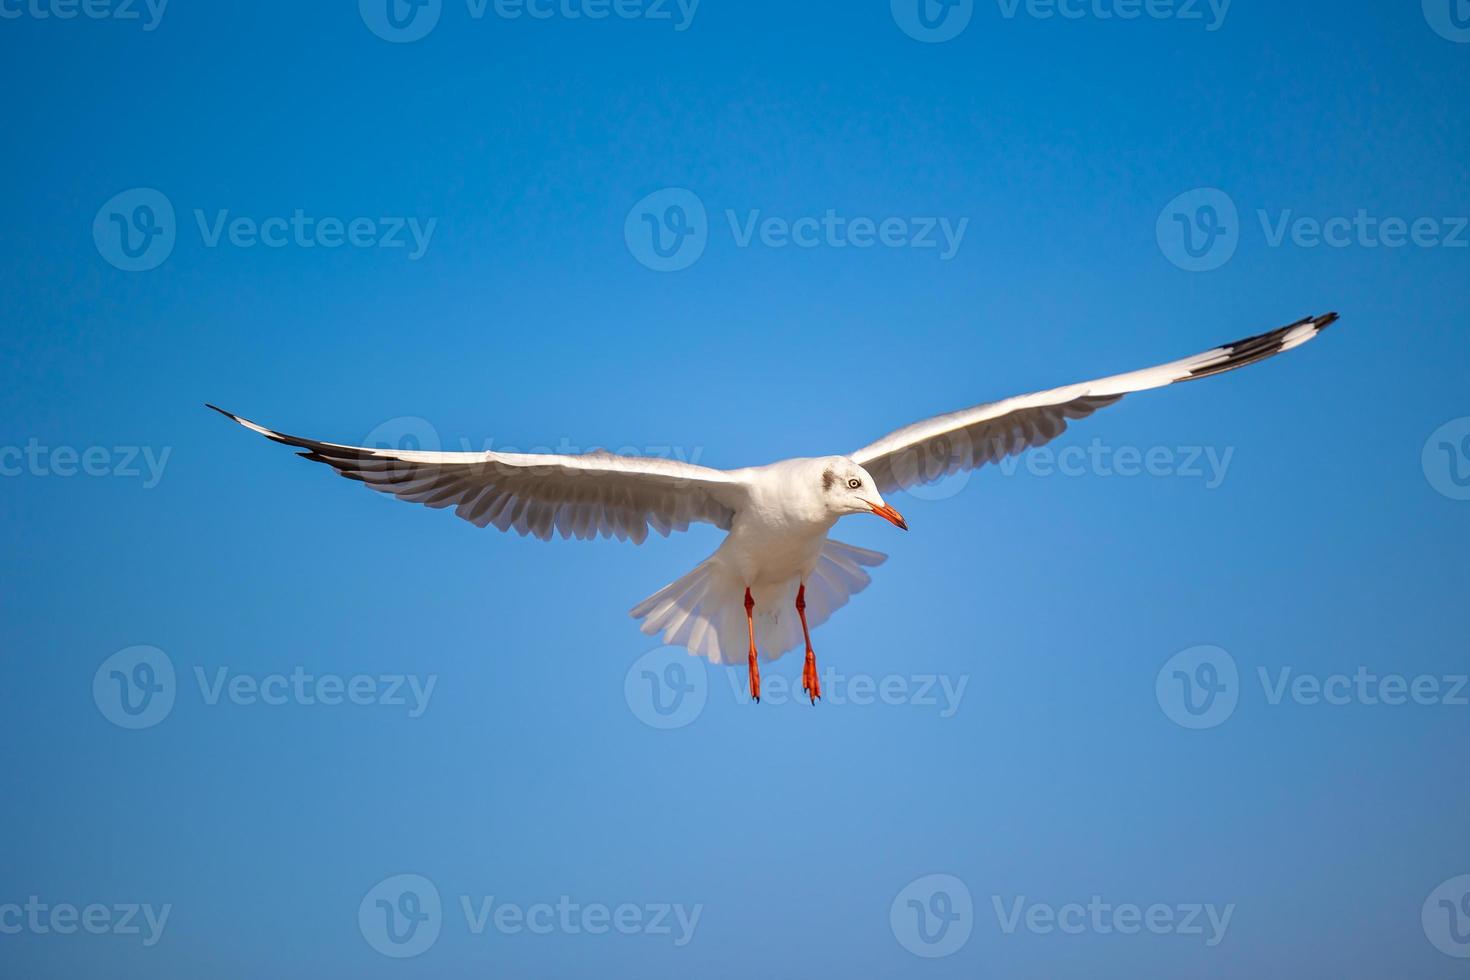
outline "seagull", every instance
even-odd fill
[[[1331,312],[1155,367],[991,402],[914,423],[846,456],[789,459],[762,466],[722,470],[666,459],[625,456],[598,450],[579,455],[482,452],[429,452],[341,445],[285,435],[208,404],[235,422],[377,491],[437,509],[450,508],[471,524],[543,539],[615,537],[641,544],[651,529],[664,536],[702,521],[729,532],[718,549],[692,570],[631,609],[643,632],[720,664],[735,665],[745,656],[750,697],[761,700],[760,658],[773,661],[800,644],[804,645],[803,689],[814,705],[822,694],[810,632],[871,583],[867,570],[884,562],[888,556],[827,537],[842,516],[872,513],[907,532],[907,522],[884,498],[1048,443],[1066,430],[1069,421],[1083,418],[1131,394],[1232,371],[1306,344],[1339,318]]]

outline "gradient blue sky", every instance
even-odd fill
[[[5,683],[0,686],[0,902],[170,904],[163,937],[0,933],[0,974],[19,977],[880,976],[884,977],[1467,976],[1470,962],[1440,953],[1420,913],[1436,887],[1470,871],[1467,706],[1271,703],[1257,673],[1464,675],[1469,502],[1456,498],[1470,410],[1470,248],[1273,245],[1259,217],[1429,219],[1447,236],[1470,210],[1469,48],[1433,3],[1235,1],[1224,19],[1045,17],[984,2],[952,41],[924,44],[904,33],[888,2],[703,0],[691,21],[479,18],[448,0],[433,31],[409,44],[376,37],[354,3],[169,4],[159,22],[38,18],[36,3],[0,0],[5,149],[0,197],[0,443],[38,450],[0,479]],[[688,665],[707,702],[688,726],[658,731],[624,692],[629,669],[652,648],[625,611],[716,547],[714,529],[632,545],[522,540],[364,492],[203,410],[205,400],[302,434],[348,443],[419,427],[445,446],[672,448],[716,467],[847,450],[928,413],[1170,359],[1329,308],[1344,322],[1308,348],[1239,374],[1137,397],[1074,427],[1056,446],[1155,449],[1182,467],[1191,446],[1232,453],[1224,478],[989,470],[926,495],[894,498],[914,531],[853,517],[837,536],[891,554],[871,588],[814,635],[823,668],[915,689],[929,676],[967,685],[953,714],[926,703],[743,704],[726,674]],[[703,906],[692,937],[471,932],[459,897],[527,906],[566,895],[576,903]],[[822,216],[969,219],[960,249],[739,246],[724,216]],[[194,673],[436,676],[422,716],[392,706],[208,703]],[[1235,906],[1226,937],[1004,931],[993,904],[1088,902]],[[428,249],[207,246],[193,216],[288,217],[434,220]],[[359,925],[359,906],[380,881],[407,872],[433,881],[445,906],[438,941],[411,960],[379,956]],[[691,190],[708,210],[708,247],[689,269],[661,274],[640,264],[623,231],[636,202],[670,186]],[[1238,707],[1221,725],[1192,731],[1172,721],[1154,685],[1171,656],[1202,644],[1221,647],[1238,667]],[[92,692],[102,662],[135,644],[161,649],[177,671],[172,712],[142,731],[113,725]],[[174,251],[151,271],[121,270],[94,241],[93,222],[114,194],[155,188],[176,211]],[[1208,272],[1184,271],[1156,231],[1173,199],[1215,187],[1238,209],[1232,258]],[[969,940],[943,959],[911,955],[903,890],[931,873],[959,879],[975,907]],[[161,476],[70,476],[61,446],[125,470],[118,446],[170,453]],[[800,660],[784,658],[766,676],[798,678]]]

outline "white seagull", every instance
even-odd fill
[[[454,507],[458,516],[474,524],[548,539],[610,537],[642,543],[651,528],[663,536],[702,521],[730,532],[716,551],[688,573],[631,609],[643,631],[717,663],[734,664],[745,655],[751,696],[760,701],[759,657],[774,660],[801,643],[806,651],[802,686],[814,705],[821,691],[809,633],[872,581],[865,568],[881,564],[887,556],[827,538],[839,517],[873,513],[907,531],[907,524],[883,497],[1046,444],[1078,420],[1133,393],[1234,370],[1307,343],[1338,318],[1331,312],[1163,365],[993,402],[916,422],[846,456],[798,459],[727,471],[664,459],[630,457],[595,451],[583,455],[426,452],[338,445],[285,435],[209,405],[240,424],[381,492],[435,508]]]

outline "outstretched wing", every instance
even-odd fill
[[[210,405],[216,411],[271,440],[304,450],[297,455],[330,465],[341,475],[398,498],[436,508],[454,507],[458,516],[480,527],[490,526],[548,540],[558,531],[563,538],[613,537],[643,543],[650,527],[664,536],[700,521],[728,529],[743,495],[743,484],[723,471],[670,460],[616,455],[600,451],[581,455],[423,452],[346,446],[285,435]]]
[[[972,469],[1050,442],[1066,429],[1069,420],[1083,418],[1131,393],[1231,371],[1304,344],[1338,319],[1337,313],[1328,313],[1160,366],[994,402],[925,420],[893,432],[850,456],[870,472],[883,494],[937,481],[959,471]]]

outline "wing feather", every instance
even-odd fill
[[[303,458],[329,465],[342,476],[398,498],[436,509],[454,508],[457,516],[482,528],[490,526],[548,540],[556,534],[584,539],[600,536],[643,543],[650,528],[664,536],[700,521],[728,530],[744,495],[744,483],[727,472],[671,460],[617,455],[599,451],[582,455],[428,452],[358,447],[328,443],[282,434],[211,405],[214,410],[273,441],[296,447]]]
[[[850,456],[871,473],[881,493],[890,493],[937,481],[962,470],[972,469],[1050,442],[1066,430],[1069,421],[1084,418],[1132,393],[1220,374],[1253,364],[1310,341],[1339,318],[1336,313],[1328,313],[1209,350],[1200,354],[1155,367],[989,403],[925,420],[895,431]]]

